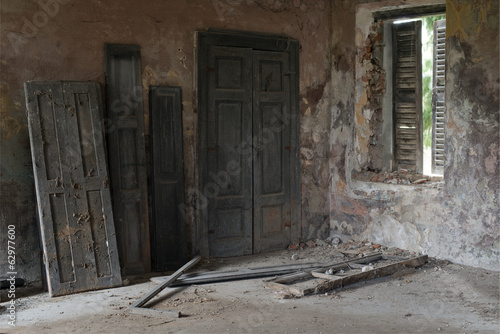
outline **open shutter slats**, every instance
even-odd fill
[[[431,170],[433,174],[442,174],[445,158],[444,146],[445,136],[444,123],[445,125],[445,55],[446,51],[445,46],[446,30],[445,32],[446,20],[439,20],[434,22],[434,38],[433,59],[434,63],[433,68],[433,80],[432,103],[432,116],[433,120],[432,125],[432,168]]]
[[[394,126],[394,169],[408,169],[418,172],[422,172],[422,129],[421,106],[421,88],[422,84],[421,73],[421,21],[411,22],[393,25],[393,49],[394,69],[393,78],[394,86],[393,90],[394,116],[393,120]]]

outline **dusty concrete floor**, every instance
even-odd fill
[[[91,292],[51,299],[46,292],[17,299],[17,327],[8,326],[5,312],[0,317],[0,333],[431,333],[435,332],[452,333],[499,333],[500,273],[432,260],[412,274],[397,278],[391,277],[380,278],[342,288],[325,294],[286,299],[282,294],[263,287],[262,279],[258,279],[201,285],[166,290],[148,304],[151,308],[181,311],[182,317],[174,319],[161,316],[152,317],[127,313],[125,309],[157,284],[147,281],[118,288]],[[332,262],[331,250],[316,247],[297,251],[282,251],[254,256],[207,261],[200,265],[199,269],[222,270],[303,262]],[[290,260],[291,254],[299,253],[300,259],[295,261]]]

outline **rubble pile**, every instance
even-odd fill
[[[389,171],[383,172],[376,170],[364,170],[360,172],[353,175],[353,179],[361,181],[365,181],[378,182],[390,184],[423,184],[429,182],[437,182],[442,181],[442,177],[438,176],[429,176],[413,172],[413,171],[402,169],[397,171]]]
[[[330,251],[333,256],[338,257],[360,257],[367,256],[379,253],[383,253],[387,255],[410,256],[416,255],[414,254],[416,253],[394,247],[388,247],[375,243],[366,240],[360,241],[349,240],[343,241],[341,237],[337,235],[334,235],[324,240],[320,239],[316,239],[289,245],[287,249],[296,251],[309,249],[310,248],[322,248]]]

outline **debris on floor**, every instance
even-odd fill
[[[333,235],[325,240],[319,239],[309,240],[304,243],[292,244],[288,245],[288,249],[298,251],[316,247],[328,249],[333,254],[337,257],[341,257],[353,255],[360,257],[374,254],[383,253],[386,255],[397,255],[406,256],[415,255],[415,253],[393,247],[387,247],[367,241],[359,241],[349,240],[343,241],[341,237],[337,235]]]
[[[243,269],[219,271],[198,272],[183,274],[189,263],[171,276],[158,277],[151,280],[161,285],[129,307],[132,312],[151,315],[156,310],[150,310],[141,307],[166,287],[173,287],[197,284],[199,285],[227,281],[268,277],[274,276],[270,279],[264,280],[264,286],[278,291],[283,298],[294,298],[316,293],[327,293],[332,290],[362,281],[385,276],[400,277],[410,274],[428,261],[428,256],[396,248],[390,248],[367,241],[342,240],[342,236],[334,235],[324,240],[320,239],[308,240],[304,243],[292,244],[287,248],[294,253],[287,258],[297,262],[313,258],[317,262],[264,266],[255,268],[247,267]],[[322,249],[325,256],[318,262],[318,254]],[[177,305],[180,299],[176,297],[171,305]],[[180,316],[180,312],[170,311],[175,316]],[[221,262],[225,259],[215,259]],[[314,253],[306,250],[316,251]],[[197,301],[203,302],[203,299]]]
[[[325,293],[337,288],[362,281],[393,274],[403,271],[407,272],[407,269],[419,267],[426,263],[428,259],[428,255],[422,255],[414,257],[403,257],[378,254],[339,262],[320,268],[302,272],[292,275],[284,275],[265,281],[264,285],[269,288],[285,292],[293,295],[299,297],[314,293]],[[296,287],[295,282],[301,285]]]

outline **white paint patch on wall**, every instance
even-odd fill
[[[383,244],[390,247],[396,247],[417,252],[424,252],[422,245],[427,241],[423,238],[427,238],[429,232],[421,234],[414,224],[407,222],[400,222],[389,216],[377,216],[373,220],[362,235],[362,238],[370,240],[371,242]]]

